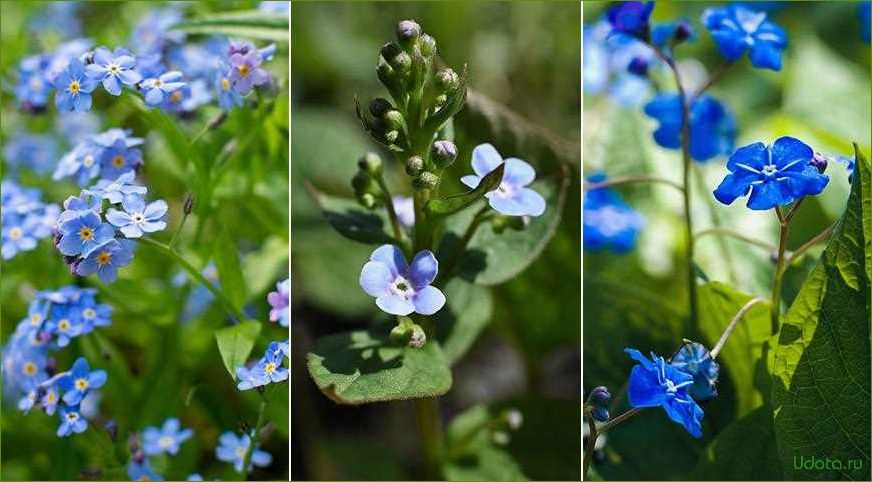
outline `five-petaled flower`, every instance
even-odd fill
[[[243,466],[245,458],[251,444],[251,440],[250,436],[246,434],[238,436],[229,431],[222,434],[219,438],[219,445],[215,450],[217,460],[233,463],[234,469],[238,472],[243,472]],[[251,462],[246,471],[250,472],[254,466],[263,467],[268,466],[272,460],[272,456],[267,452],[258,449],[256,444],[251,457]]]
[[[613,6],[607,11],[606,16],[607,20],[615,31],[633,36],[645,38],[649,34],[650,28],[649,20],[654,7],[654,1],[640,2],[642,1],[625,1]]]
[[[151,233],[165,229],[167,222],[163,219],[168,209],[167,201],[157,200],[146,205],[144,199],[137,193],[123,197],[122,203],[123,211],[112,208],[107,211],[106,217],[107,221],[118,228],[128,238],[139,238],[145,233]]]
[[[784,30],[776,24],[768,20],[766,12],[756,11],[741,5],[731,5],[721,8],[709,8],[702,14],[702,22],[711,33],[712,37],[720,52],[730,62],[738,60],[745,52],[749,50],[749,58],[753,66],[777,71],[781,69],[782,63],[781,55],[783,50],[787,47],[787,36]]]
[[[536,174],[534,168],[526,162],[517,158],[509,158],[504,160],[492,144],[487,143],[476,146],[473,151],[471,163],[475,174],[463,176],[461,182],[472,189],[476,188],[484,177],[505,162],[505,169],[501,183],[497,188],[485,194],[491,207],[502,214],[509,216],[539,216],[544,212],[546,205],[544,198],[538,193],[527,186],[534,181]]]
[[[237,388],[240,390],[247,390],[271,383],[276,383],[284,381],[288,379],[289,373],[288,369],[283,365],[283,361],[288,355],[283,343],[272,341],[268,346],[263,357],[254,364],[250,369],[243,366],[237,367],[236,374],[239,381]]]
[[[633,408],[662,407],[673,421],[682,425],[692,436],[699,438],[702,434],[701,421],[704,413],[691,396],[689,392],[693,383],[693,376],[668,364],[663,358],[653,353],[650,360],[637,350],[626,347],[624,351],[640,364],[633,367],[628,384],[628,400]]]
[[[437,288],[431,285],[438,272],[438,261],[431,251],[425,250],[416,254],[411,265],[408,264],[401,250],[393,245],[383,245],[375,250],[361,272],[359,282],[366,293],[376,298],[376,304],[382,310],[393,315],[405,316],[414,313],[432,315],[442,308],[446,300],[444,294]]]
[[[133,253],[132,255],[133,246],[132,241],[126,240],[119,240],[112,238],[99,246],[95,249],[79,263],[76,269],[76,274],[83,276],[87,276],[96,272],[101,280],[105,283],[113,283],[117,277],[117,271],[119,267],[127,266],[132,261]]]
[[[155,77],[149,78],[142,81],[139,85],[144,94],[145,103],[149,106],[155,107],[161,105],[169,95],[183,87],[185,83],[181,81],[183,76],[181,72],[177,71],[170,71]]]
[[[711,356],[709,351],[703,344],[696,342],[684,343],[670,361],[672,366],[693,376],[694,382],[689,391],[695,401],[705,401],[717,396],[717,389],[716,384],[719,373],[719,365]]]
[[[233,53],[229,59],[231,68],[229,80],[233,81],[235,87],[241,95],[245,95],[249,93],[253,87],[265,84],[269,79],[267,72],[260,67],[263,59],[259,51],[252,49],[245,53]]]
[[[271,307],[269,314],[269,320],[275,322],[277,320],[281,327],[289,327],[290,280],[286,279],[276,284],[277,290],[268,293],[267,300]]]
[[[142,76],[135,70],[136,59],[128,50],[119,48],[112,52],[103,46],[95,50],[93,54],[93,62],[86,67],[86,74],[91,78],[100,82],[109,94],[117,96],[121,94],[121,84],[133,86],[142,80]]]
[[[97,81],[87,76],[84,65],[77,59],[71,59],[65,70],[56,77],[54,83],[57,90],[55,99],[57,107],[63,111],[72,111],[85,112],[90,110],[92,102],[91,93],[97,85]]]
[[[692,158],[702,162],[717,156],[730,153],[734,145],[736,133],[736,122],[731,112],[720,102],[711,96],[704,94],[694,99],[689,111],[690,123],[689,151]],[[655,142],[662,147],[670,149],[680,149],[683,121],[681,100],[678,94],[661,93],[644,106],[645,113],[660,122],[653,134]]]
[[[730,172],[714,191],[715,198],[723,204],[730,204],[738,198],[750,194],[747,205],[752,210],[767,210],[779,206],[789,204],[805,196],[819,194],[827,185],[829,178],[818,170],[812,163],[814,153],[812,148],[796,138],[785,136],[777,139],[770,147],[758,142],[737,149],[727,162],[726,167]]]
[[[182,429],[178,418],[169,418],[163,424],[161,428],[153,427],[147,427],[142,431],[143,450],[146,455],[151,456],[159,455],[165,453],[172,455],[176,455],[179,451],[182,443],[190,438],[193,434],[192,429]]]
[[[583,244],[585,248],[593,251],[608,248],[617,253],[623,253],[632,249],[636,244],[639,231],[645,226],[644,218],[627,204],[623,200],[619,193],[609,188],[596,188],[585,191],[583,202]],[[595,184],[606,180],[606,176],[602,174],[596,174],[588,177],[587,181]]]
[[[80,357],[73,365],[70,371],[57,379],[57,385],[64,390],[63,400],[66,405],[73,406],[78,406],[90,390],[102,387],[107,378],[105,370],[95,370],[91,371],[88,362],[84,357]]]
[[[98,215],[91,211],[81,211],[80,214],[62,223],[59,228],[61,238],[58,244],[58,248],[61,253],[68,256],[80,255],[86,257],[98,247],[114,238],[114,230],[110,225],[103,223]]]
[[[62,405],[59,409],[59,417],[61,421],[56,433],[60,437],[65,437],[74,433],[81,433],[87,429],[87,422],[81,413],[78,405]]]

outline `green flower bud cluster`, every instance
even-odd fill
[[[351,183],[354,190],[357,201],[363,206],[369,209],[374,209],[380,205],[384,196],[377,179],[382,175],[382,160],[377,154],[370,152],[361,157],[358,162],[359,170],[352,179]]]

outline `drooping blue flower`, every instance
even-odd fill
[[[75,433],[83,433],[87,428],[87,421],[84,416],[80,413],[78,405],[75,404],[71,405],[60,405],[59,414],[61,422],[56,433],[58,437],[65,437]]]
[[[716,385],[719,373],[719,365],[711,356],[708,349],[700,343],[694,342],[683,344],[675,355],[671,358],[670,364],[674,367],[691,375],[694,381],[689,391],[692,398],[697,401],[703,401],[711,399],[717,396],[717,389]]]
[[[860,2],[857,6],[857,15],[860,23],[861,35],[862,40],[866,43],[870,43],[870,26],[870,9],[872,9],[872,2],[866,1],[864,2]]]
[[[283,362],[287,355],[281,344],[274,341],[268,345],[263,357],[254,364],[250,369],[242,366],[237,368],[237,377],[239,381],[237,388],[240,390],[246,390],[265,385],[269,383],[276,383],[284,381],[288,379],[289,373],[288,369],[284,367]]]
[[[61,237],[57,249],[63,254],[69,256],[87,256],[98,247],[114,237],[114,229],[109,225],[101,222],[100,217],[91,211],[87,211],[62,223],[59,227]]]
[[[472,189],[476,188],[484,177],[505,162],[503,178],[499,186],[495,189],[485,194],[490,206],[501,214],[509,216],[540,216],[544,211],[547,205],[544,199],[538,192],[526,187],[534,181],[536,174],[534,168],[526,162],[517,158],[509,158],[504,160],[497,150],[489,143],[477,145],[473,150],[471,163],[475,174],[461,177],[461,182]]]
[[[145,233],[153,233],[167,228],[164,218],[169,208],[165,200],[157,200],[146,205],[144,199],[139,194],[132,194],[125,197],[122,201],[123,211],[111,208],[107,212],[106,221],[119,228],[126,238],[139,238]]]
[[[626,203],[617,191],[610,188],[585,189],[583,201],[583,244],[585,249],[594,251],[609,249],[617,253],[624,253],[634,248],[637,241],[638,233],[644,228],[645,222],[643,217]],[[603,174],[595,174],[587,178],[588,183],[596,183],[603,182],[608,178]]]
[[[92,101],[91,93],[97,85],[97,81],[87,76],[85,72],[85,68],[81,61],[77,59],[71,59],[65,70],[57,76],[54,81],[54,85],[57,91],[55,99],[57,108],[63,111],[72,111],[85,112],[90,110]]]
[[[651,14],[654,8],[654,1],[641,2],[639,1],[625,1],[613,6],[607,11],[606,16],[607,20],[615,31],[629,35],[644,38],[649,34],[650,28],[649,22]]]
[[[117,96],[121,94],[121,85],[134,86],[143,79],[141,74],[135,70],[136,59],[128,50],[120,48],[112,52],[103,46],[93,51],[93,62],[86,67],[86,74],[91,78],[101,83],[107,92],[112,95]]]
[[[126,240],[118,240],[113,238],[107,241],[95,249],[79,263],[76,269],[76,274],[83,276],[87,276],[96,272],[101,280],[105,283],[113,283],[117,277],[117,272],[118,268],[129,265],[132,260],[133,254],[132,255],[133,246],[132,241]]]
[[[695,160],[702,162],[709,160],[719,155],[725,155],[731,152],[734,145],[737,127],[733,114],[720,102],[708,94],[702,94],[695,99],[690,107],[690,140],[689,149],[691,157]],[[683,124],[681,100],[679,94],[663,93],[658,95],[644,106],[645,113],[660,122],[653,134],[655,142],[662,147],[672,149],[681,149],[681,133]]]
[[[702,434],[701,422],[704,414],[702,410],[690,395],[689,391],[694,382],[692,376],[670,365],[661,357],[651,352],[651,361],[636,349],[627,348],[623,351],[640,364],[634,366],[630,375],[627,394],[630,405],[636,408],[662,407],[673,421],[682,425],[692,436],[699,438]]]
[[[722,55],[730,62],[737,61],[747,50],[753,67],[769,69],[777,71],[781,69],[782,63],[781,53],[787,46],[787,34],[782,28],[773,22],[768,20],[766,12],[752,10],[740,5],[729,5],[722,8],[712,8],[706,9],[701,18],[702,22],[710,32],[714,41]]]
[[[155,77],[145,79],[139,84],[144,96],[145,103],[149,106],[154,107],[159,106],[163,104],[168,95],[183,87],[186,83],[181,81],[183,76],[182,72],[176,71],[170,71]]]
[[[107,376],[105,370],[91,370],[87,361],[84,357],[80,357],[75,362],[69,372],[58,378],[57,385],[64,390],[63,401],[69,406],[78,406],[82,400],[91,390],[102,387],[106,383]],[[76,411],[78,412],[78,407],[76,407]]]
[[[147,456],[154,456],[166,453],[171,455],[175,455],[179,452],[181,444],[193,435],[192,429],[182,429],[178,418],[169,418],[163,424],[161,428],[155,427],[148,427],[144,429],[142,433],[143,445],[143,450]]]
[[[402,196],[393,196],[392,199],[393,208],[401,225],[407,228],[413,227],[415,222],[414,207],[414,201],[412,197]]]
[[[107,200],[112,204],[120,204],[126,196],[135,195],[143,195],[147,193],[146,187],[133,184],[135,176],[134,171],[130,171],[121,175],[117,179],[113,180],[102,179],[90,188],[82,191],[83,193]]]
[[[138,462],[135,460],[131,460],[127,467],[127,474],[130,479],[134,481],[162,481],[165,479],[160,475],[150,466],[150,461],[146,458]]]
[[[268,293],[267,300],[271,307],[269,315],[269,320],[274,322],[278,321],[281,327],[289,327],[290,292],[290,280],[286,279],[277,283],[277,290]]]
[[[820,194],[830,179],[811,164],[814,154],[810,146],[795,138],[786,136],[778,139],[770,146],[757,142],[737,149],[725,166],[730,172],[714,191],[715,198],[722,203],[729,205],[738,198],[751,193],[746,206],[754,210],[766,210],[791,203],[805,196]]]
[[[446,300],[444,294],[437,288],[431,285],[438,272],[438,261],[430,250],[418,252],[409,266],[400,248],[392,245],[383,245],[375,250],[361,272],[359,280],[360,285],[367,294],[376,298],[376,304],[381,310],[393,315],[405,316],[414,313],[431,316],[442,308]]]
[[[219,438],[219,445],[215,450],[216,458],[219,460],[232,463],[236,471],[242,473],[243,469],[244,460],[251,444],[251,440],[250,436],[246,434],[237,436],[232,432],[228,431],[223,433]],[[248,473],[252,470],[254,466],[265,467],[271,463],[273,457],[269,453],[259,449],[256,444],[251,457],[251,464],[247,469]]]

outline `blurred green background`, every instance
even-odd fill
[[[194,437],[183,444],[180,455],[151,463],[163,476],[181,481],[191,472],[227,480],[237,477],[230,464],[216,460],[214,452],[218,436],[225,431],[238,431],[255,424],[260,397],[253,391],[239,392],[222,364],[212,332],[228,324],[225,313],[216,302],[198,317],[183,322],[180,315],[192,287],[173,285],[173,278],[182,271],[175,263],[149,247],[137,247],[132,265],[121,269],[118,281],[106,286],[95,277],[73,278],[47,238],[35,249],[3,262],[0,288],[3,342],[25,315],[34,290],[57,288],[70,283],[98,288],[98,301],[113,306],[112,324],[76,341],[54,355],[60,367],[69,367],[78,356],[85,355],[93,368],[106,368],[110,375],[102,394],[99,416],[83,434],[61,439],[55,436],[59,418],[36,411],[25,417],[16,409],[17,399],[4,397],[2,413],[2,478],[8,480],[77,480],[84,469],[106,466],[96,445],[96,432],[105,433],[100,425],[110,418],[119,425],[119,444],[126,445],[128,434],[178,416],[184,427],[194,428]],[[194,170],[194,159],[185,155],[187,142],[219,114],[216,103],[200,108],[193,117],[175,121],[154,111],[143,112],[125,97],[112,98],[100,88],[94,91],[93,113],[101,131],[115,126],[132,129],[132,135],[144,138],[141,182],[149,188],[149,199],[164,199],[169,203],[168,228],[153,237],[166,243],[181,220],[183,198],[188,191],[195,195],[195,208],[177,242],[177,247],[194,266],[205,267],[212,258],[213,240],[222,230],[236,241],[247,289],[247,314],[265,324],[251,357],[260,356],[269,340],[285,340],[288,331],[268,321],[266,296],[288,273],[288,42],[279,42],[275,59],[263,65],[275,77],[279,93],[274,101],[265,102],[262,109],[235,109],[223,124],[199,141],[195,150],[205,163],[206,170]],[[58,47],[62,37],[52,30],[68,20],[48,17],[47,26],[37,31],[24,26],[44,13],[45,5],[37,2],[3,2],[0,36],[0,75],[2,79],[2,142],[21,130],[58,136],[52,95],[47,113],[32,116],[18,112],[10,91],[15,79],[15,67],[22,58]],[[133,26],[150,10],[168,5],[160,2],[82,2],[77,18],[83,25],[83,35],[109,47],[127,45]],[[268,426],[262,448],[274,455],[271,466],[253,472],[256,479],[288,480],[288,383],[282,383],[269,389]],[[41,188],[44,201],[58,203],[81,190],[73,183],[24,171],[16,177],[19,184]],[[194,2],[182,7],[188,18],[216,11],[256,9],[257,2]],[[110,479],[127,478],[123,466],[104,473]],[[224,148],[229,155],[220,165],[215,162]],[[3,180],[13,175],[4,159]],[[207,37],[194,35],[188,41],[202,41]]]
[[[362,327],[379,317],[375,304],[358,286],[359,271],[373,248],[341,238],[326,222],[305,189],[307,182],[328,193],[352,197],[350,180],[357,169],[356,159],[371,149],[392,160],[364,132],[354,114],[355,95],[364,103],[377,96],[387,96],[374,73],[380,46],[394,38],[397,21],[413,18],[435,39],[441,60],[459,72],[467,63],[472,94],[454,123],[460,153],[449,177],[455,179],[468,172],[471,149],[481,142],[492,142],[505,156],[516,155],[535,165],[540,178],[557,176],[561,162],[569,164],[571,184],[558,233],[538,260],[518,277],[495,289],[495,312],[490,325],[464,359],[454,369],[454,387],[440,400],[444,425],[475,404],[503,402],[502,406],[522,406],[526,425],[507,447],[529,478],[578,480],[580,443],[579,367],[580,205],[579,177],[580,9],[578,3],[500,2],[344,2],[294,3],[292,17],[292,101],[293,363],[293,479],[401,479],[422,475],[411,403],[395,402],[352,407],[337,405],[319,393],[305,369],[304,354],[317,337]],[[407,178],[395,161],[387,162],[393,193],[409,194]],[[446,188],[460,191],[460,182],[451,181]]]
[[[736,114],[738,128],[736,147],[759,141],[769,143],[781,135],[796,136],[824,155],[853,156],[852,140],[868,155],[870,148],[870,45],[862,42],[856,2],[744,2],[769,4],[774,21],[787,30],[789,41],[781,72],[756,69],[743,57],[710,92]],[[584,253],[583,330],[583,380],[585,391],[604,384],[616,395],[625,384],[633,363],[621,350],[628,346],[669,356],[687,334],[682,332],[687,311],[681,195],[671,188],[646,183],[618,187],[625,200],[648,220],[635,250],[625,255]],[[608,434],[601,462],[594,468],[605,479],[662,480],[711,477],[696,465],[707,444],[729,423],[748,411],[737,400],[753,390],[752,380],[733,379],[730,366],[722,367],[720,396],[705,405],[704,436],[698,442],[660,413],[645,413]],[[622,108],[604,96],[585,95],[583,149],[585,175],[604,170],[610,177],[649,174],[681,181],[681,152],[659,148],[650,136],[657,124],[643,114],[642,107]],[[769,298],[773,265],[769,251],[727,238],[708,237],[698,240],[694,259],[709,279],[724,282],[747,294]],[[716,202],[711,193],[727,173],[723,156],[695,166],[693,213],[696,232],[719,225],[777,245],[778,228],[774,213],[748,210],[742,198],[729,207]],[[696,29],[696,41],[678,47],[676,56],[687,80],[700,84],[723,60],[698,18],[705,8],[725,4],[709,2],[657,2],[653,22],[688,18]],[[822,195],[806,199],[791,228],[788,249],[795,249],[840,218],[850,187],[844,165],[830,161],[827,171],[831,181]],[[790,303],[823,248],[822,244],[786,273],[784,304]],[[584,24],[589,25],[600,19],[610,2],[584,2]],[[628,408],[622,395],[613,404],[613,415]],[[665,90],[674,90],[673,83],[663,83]],[[710,346],[717,340],[703,339]]]

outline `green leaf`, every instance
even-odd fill
[[[219,329],[215,331],[215,336],[222,359],[226,369],[234,380],[236,379],[236,368],[245,364],[253,348],[261,329],[261,323],[253,320],[247,320],[235,325]]]
[[[445,357],[449,364],[453,365],[467,352],[490,321],[493,310],[493,300],[489,289],[481,286],[472,285],[460,279],[456,278],[450,281],[443,290],[447,300],[446,305],[433,316],[436,329],[436,334]]]
[[[719,391],[729,390],[734,393],[737,401],[736,416],[746,415],[762,404],[769,394],[765,371],[765,364],[762,360],[763,346],[770,337],[769,303],[758,303],[751,308],[739,322],[717,358],[721,368],[721,382],[726,374],[733,385],[729,388],[720,387]],[[699,287],[699,327],[706,339],[708,348],[711,349],[735,315],[753,297],[740,292],[725,284],[718,282],[709,282]],[[762,371],[763,382],[755,383],[762,376],[756,375]]]
[[[490,285],[500,284],[516,276],[529,266],[541,253],[554,235],[559,224],[566,197],[568,181],[564,176],[560,181],[539,180],[530,186],[545,198],[547,205],[545,212],[540,216],[531,218],[528,225],[522,230],[507,229],[499,234],[495,233],[488,223],[483,224],[471,239],[463,259],[460,264],[460,276],[477,284]],[[439,259],[448,259],[475,215],[471,210],[452,217],[446,222],[446,233],[439,247]]]
[[[485,194],[497,188],[501,184],[505,168],[505,164],[501,163],[498,167],[489,173],[484,177],[476,188],[470,191],[442,198],[432,199],[426,204],[425,208],[430,214],[439,215],[448,215],[456,213],[470,206],[479,200],[483,198]]]
[[[224,227],[216,237],[214,247],[213,256],[219,276],[221,290],[228,295],[235,308],[242,310],[247,297],[245,283],[239,260],[236,244],[228,232]]]
[[[868,162],[858,151],[852,188],[846,209],[821,259],[808,277],[785,316],[778,339],[771,371],[775,429],[782,466],[786,477],[869,480],[870,446],[870,298],[870,255],[872,247],[872,179]],[[841,466],[810,472],[794,468],[794,457],[839,459]],[[862,468],[848,468],[848,461],[862,464]]]
[[[258,251],[248,254],[245,258],[243,270],[243,280],[251,293],[261,293],[266,290],[273,290],[278,276],[285,274],[288,266],[288,260],[289,250],[287,241],[276,237],[268,237]]]
[[[373,329],[368,331],[355,331],[328,336],[317,341],[307,356],[307,367],[312,378],[322,392],[337,403],[354,405],[374,402],[439,396],[447,392],[452,384],[452,376],[447,362],[438,342],[429,341],[420,349],[396,345],[389,340],[387,333]]]
[[[478,405],[457,416],[452,422],[447,431],[447,449],[450,457],[443,467],[446,480],[482,481],[493,480],[529,480],[519,465],[506,450],[493,442],[493,430],[487,426],[497,414],[490,411],[487,406]]]
[[[255,10],[247,11],[222,12],[191,19],[174,25],[172,29],[194,34],[215,35],[222,35],[254,39],[281,41],[288,41],[289,23],[289,16],[281,14],[270,14]]]
[[[393,242],[393,238],[386,231],[390,223],[383,209],[369,210],[361,206],[354,200],[333,197],[310,188],[310,192],[321,209],[324,216],[333,228],[345,237],[357,241],[370,244],[388,244]]]
[[[707,446],[690,476],[694,479],[703,480],[782,480],[782,472],[775,440],[771,406],[763,405],[729,425]]]

